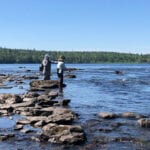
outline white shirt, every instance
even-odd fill
[[[60,61],[59,61],[57,65],[57,69],[59,69],[58,73],[62,73],[66,68],[65,63]]]

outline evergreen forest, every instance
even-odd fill
[[[140,54],[124,53],[112,52],[108,52],[86,51],[54,51],[38,50],[20,49],[16,49],[4,48],[0,47],[0,62],[1,64],[13,63],[41,63],[42,60],[45,54],[49,54],[51,60],[57,60],[60,55],[64,55],[66,58],[66,62],[69,63],[150,63],[150,54]]]

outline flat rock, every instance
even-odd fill
[[[58,86],[58,81],[56,80],[35,80],[30,82],[30,87],[33,88],[38,88],[36,89],[40,88],[44,88],[48,89],[53,88],[57,88]]]

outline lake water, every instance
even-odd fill
[[[138,113],[149,116],[150,114],[150,64],[66,64],[67,67],[71,67],[79,69],[70,73],[66,71],[66,74],[75,74],[77,78],[71,79],[65,78],[64,81],[67,85],[64,89],[64,97],[71,99],[70,107],[76,112],[80,115],[79,123],[83,123],[92,118],[95,118],[95,114],[103,111],[116,113],[129,112],[133,112]],[[0,74],[7,74],[26,75],[35,74],[39,75],[40,79],[42,79],[42,77],[39,73],[38,69],[40,64],[0,64]],[[22,89],[16,86],[10,89],[0,89],[0,93],[22,93],[26,92],[29,88],[29,82],[31,81],[26,81]],[[57,79],[56,72],[56,67],[55,63],[52,67],[52,79]],[[116,74],[115,71],[117,70],[122,71],[123,75]],[[2,147],[8,146],[6,142]],[[31,72],[26,72],[27,69],[31,70]],[[10,86],[13,86],[13,83],[10,83]]]

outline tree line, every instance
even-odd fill
[[[140,54],[125,53],[111,52],[100,52],[92,51],[88,52],[82,51],[51,51],[39,50],[19,49],[14,49],[4,48],[0,47],[0,63],[41,63],[42,60],[45,54],[49,54],[51,60],[57,60],[60,55],[64,55],[66,58],[66,62],[69,63],[150,63],[150,54],[144,54],[146,55]]]

